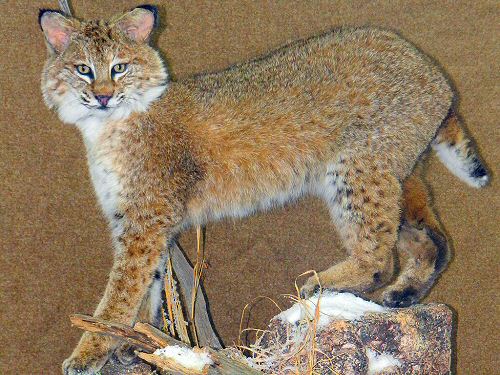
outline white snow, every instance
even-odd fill
[[[196,352],[192,349],[188,348],[185,348],[175,345],[159,349],[157,349],[154,354],[164,358],[172,359],[180,365],[188,369],[192,369],[198,372],[202,372],[205,366],[213,364],[213,362],[208,353],[200,351]]]
[[[294,324],[306,318],[310,320],[314,319],[316,307],[319,299],[319,319],[317,323],[317,328],[320,329],[328,325],[331,320],[355,320],[361,318],[366,312],[383,312],[387,309],[373,302],[367,301],[350,293],[327,292],[323,292],[320,297],[316,295],[296,303],[290,308],[281,313],[276,317],[291,324]]]
[[[399,360],[391,355],[386,353],[381,353],[379,354],[372,350],[366,349],[366,354],[368,358],[368,370],[367,375],[375,375],[385,369],[389,367],[402,366]]]

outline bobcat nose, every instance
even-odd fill
[[[108,103],[112,96],[106,95],[97,95],[95,96],[98,102],[103,106],[107,106]]]

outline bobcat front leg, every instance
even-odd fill
[[[161,261],[161,256],[166,246],[168,229],[163,220],[156,217],[145,222],[128,222],[122,234],[117,237],[115,242],[120,249],[116,255],[115,260],[104,295],[93,316],[106,320],[131,325],[136,319],[138,312]],[[63,372],[67,375],[84,375],[96,374],[106,362],[119,343],[118,341],[106,336],[86,332],[69,358],[63,362]]]
[[[164,282],[166,267],[166,252],[162,255],[162,259],[158,268],[154,273],[153,280],[141,305],[137,315],[136,322],[144,322],[152,325],[157,328],[162,329],[163,324],[162,317],[162,305],[163,301],[162,294],[164,286]],[[128,365],[138,360],[138,358],[135,353],[137,347],[126,342],[122,342],[114,352],[114,356],[124,365]]]

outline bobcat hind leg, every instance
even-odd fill
[[[404,307],[418,302],[429,290],[438,276],[444,269],[449,261],[450,255],[446,237],[429,205],[426,187],[418,175],[419,170],[404,182],[403,193],[403,210],[402,223],[396,245],[400,262],[400,273],[394,283],[388,286],[382,295],[383,302],[386,306],[395,307]]]
[[[345,291],[362,292],[369,292],[378,288],[389,281],[394,273],[393,250],[397,237],[397,233],[400,221],[400,209],[401,189],[400,182],[389,172],[389,168],[369,162],[370,158],[364,158],[359,154],[356,158],[342,158],[328,169],[322,194],[330,210],[332,218],[344,245],[349,255],[347,259],[318,274],[319,280],[322,287]],[[315,293],[318,288],[318,283],[316,277],[310,277],[302,288],[301,293],[305,297]]]

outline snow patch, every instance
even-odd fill
[[[372,350],[366,349],[366,354],[368,358],[368,370],[367,375],[375,375],[382,371],[382,370],[386,369],[390,367],[400,367],[401,363],[398,359],[391,355],[386,353],[381,353],[379,354]]]
[[[198,372],[202,372],[205,366],[213,364],[213,362],[208,353],[200,351],[196,352],[192,349],[188,348],[185,348],[175,345],[159,349],[157,349],[154,354],[164,358],[172,359],[180,365],[188,369],[192,369]]]
[[[360,318],[367,312],[383,312],[388,309],[373,302],[367,301],[350,293],[324,292],[320,295],[316,295],[296,303],[290,308],[284,311],[277,316],[280,320],[293,324],[305,319],[311,320],[314,319],[316,307],[319,299],[319,319],[317,323],[317,328],[322,328],[326,326],[333,320],[356,320]]]

